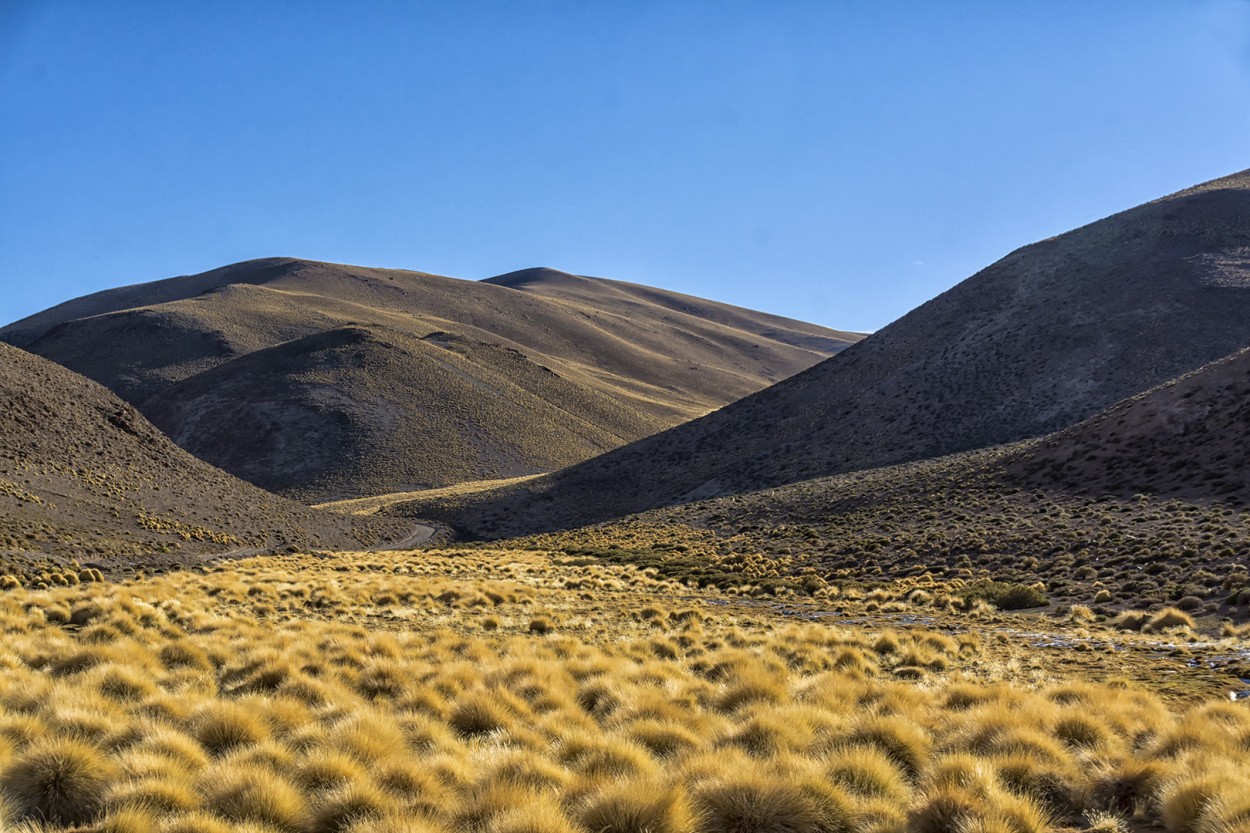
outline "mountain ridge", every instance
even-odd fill
[[[0,329],[1,336],[112,388],[203,459],[289,496],[314,502],[543,472],[562,467],[702,414],[812,364],[859,336],[662,290],[549,270],[526,270],[478,282],[422,273],[274,258],[231,265],[202,274],[109,290],[71,301]],[[378,440],[371,447],[381,455],[410,454],[407,465],[386,466],[395,475],[389,482],[364,473],[364,464],[353,464],[355,479],[258,458],[242,462],[227,433],[246,435],[262,424],[279,433],[270,448],[302,449],[310,459],[322,454],[305,436],[328,436],[345,421],[353,447],[370,448],[364,437],[382,425],[363,405],[372,400],[401,420],[385,430],[414,433],[429,430],[437,413],[461,423],[459,438],[443,434],[449,452],[441,458],[417,453],[417,445]],[[338,407],[326,407],[328,379],[320,379],[299,393],[270,371],[264,386],[256,362],[285,355],[276,347],[292,342],[311,352],[331,348],[300,340],[354,326],[412,347],[409,363],[377,362],[397,374],[380,384],[390,392],[413,389],[407,400],[379,396],[372,383],[345,367]],[[455,414],[449,414],[432,379],[449,369],[436,355],[408,341],[442,332],[462,339],[457,366]],[[212,443],[195,440],[189,424],[206,425],[187,397],[206,403],[207,378],[237,396],[233,410],[218,391],[210,408],[221,427]],[[257,422],[252,418],[270,398],[267,389],[288,389],[287,402],[304,413],[302,420]],[[533,419],[528,425],[504,417],[498,404],[506,399]],[[497,378],[504,366],[513,368],[530,388],[523,392]],[[225,383],[232,368],[254,382]],[[508,364],[509,349],[529,362]],[[480,374],[479,385],[458,384]],[[555,379],[530,371],[542,367]],[[577,428],[585,417],[596,424]]]
[[[500,492],[492,516],[527,519],[525,528],[510,528],[510,534],[573,526],[723,494],[736,494],[838,473],[903,463],[1039,436],[1070,426],[1118,402],[1250,345],[1250,273],[1239,265],[1250,250],[1250,172],[1242,172],[1162,198],[1015,251],[827,361],[710,414],[580,464]],[[494,535],[490,521],[460,522],[472,534]]]

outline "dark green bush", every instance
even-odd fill
[[[1043,592],[1034,586],[983,579],[971,584],[964,589],[963,595],[968,601],[983,600],[1001,610],[1016,610],[1042,607],[1048,605],[1049,601]]]

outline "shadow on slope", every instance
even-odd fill
[[[657,507],[947,454],[1045,434],[1071,425],[1123,399],[1189,372],[1250,343],[1250,172],[1196,187],[1017,251],[845,351],[804,372],[702,418],[521,486],[479,496],[472,506],[450,507],[443,512],[470,535],[498,537],[583,525]]]
[[[408,522],[368,519],[315,510],[275,496],[217,470],[180,449],[132,408],[106,389],[55,364],[14,347],[0,344],[0,560],[4,571],[13,571],[44,558],[129,566],[165,565],[209,554],[293,546],[356,549],[401,537],[412,527]]]

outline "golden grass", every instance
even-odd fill
[[[501,479],[468,481],[442,487],[417,491],[390,493],[368,497],[331,501],[313,504],[313,508],[321,508],[349,514],[364,515],[373,515],[389,507],[418,500],[433,500],[451,497],[470,495],[525,482],[542,476],[538,474],[531,474]]]
[[[989,630],[979,639],[955,630],[863,622],[868,607],[910,597],[914,586],[872,595],[832,585],[764,605],[625,565],[576,564],[541,553],[458,550],[412,554],[268,557],[117,585],[95,582],[46,590],[12,590],[0,596],[0,817],[7,829],[198,833],[404,833],[733,833],[747,831],[866,833],[1039,833],[1066,828],[1122,833],[1123,824],[1161,823],[1172,833],[1239,832],[1250,817],[1245,761],[1250,753],[1250,704],[1204,699],[1164,700],[1144,686],[1090,683],[1077,670],[1038,667],[1028,636]],[[858,623],[789,615],[836,599]],[[948,590],[932,584],[916,601],[926,606]],[[1101,637],[1148,641],[1147,635],[1104,630]],[[898,672],[924,662],[925,677],[914,682]]]

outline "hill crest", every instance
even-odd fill
[[[498,281],[467,281],[424,273],[274,258],[229,265],[204,274],[111,290],[78,299],[0,329],[0,338],[21,345],[112,388],[205,460],[291,496],[317,501],[550,471],[710,411],[808,366],[859,338],[855,335],[638,285],[540,270]],[[300,387],[299,371],[287,378],[259,368],[260,361],[287,362],[291,349],[306,354],[348,348],[316,341],[320,333],[349,338],[359,338],[404,345],[405,362],[375,362],[396,375],[377,386],[344,364],[338,383],[323,378]],[[270,447],[320,460],[324,455],[303,437],[338,435],[363,458],[411,454],[407,464],[381,466],[396,473],[393,482],[364,474],[364,464],[353,465],[355,479],[299,470],[262,456],[243,463],[229,439],[230,430],[246,438],[260,424],[279,431]],[[415,445],[366,438],[379,431],[418,436],[433,424],[435,414],[460,426],[440,459],[417,453]],[[300,420],[261,421],[243,416],[275,407],[270,390],[287,390],[286,403],[304,415]],[[416,343],[440,332],[460,339],[457,358],[433,354]],[[217,414],[212,444],[194,437],[203,412]],[[435,377],[456,389],[454,415],[440,398]],[[527,421],[503,416],[504,403]],[[236,370],[247,377],[232,385],[228,375]],[[527,360],[522,363],[504,361],[508,351]],[[519,385],[500,378],[515,371]]]
[[[829,360],[708,415],[578,465],[502,492],[487,518],[463,519],[471,532],[488,535],[501,518],[525,518],[526,531],[574,526],[721,494],[737,494],[833,474],[919,460],[1039,436],[1073,425],[1121,400],[1180,376],[1250,344],[1250,287],[1238,262],[1250,248],[1250,174],[1241,173],[1175,194],[1015,251]]]

